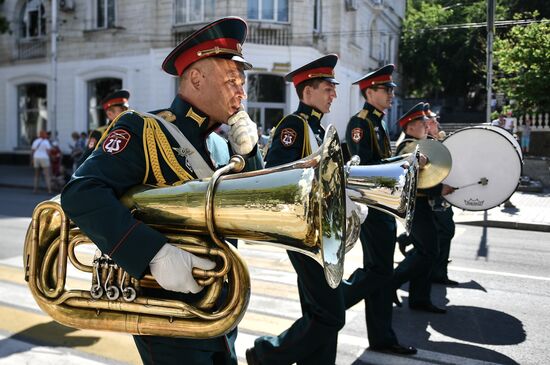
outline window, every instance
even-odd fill
[[[269,74],[248,74],[247,104],[248,112],[251,117],[258,125],[262,127],[264,134],[268,134],[271,128],[275,126],[282,118],[285,114],[286,106],[286,84],[283,77],[279,75]]]
[[[48,126],[47,99],[47,85],[39,83],[30,83],[19,85],[17,90],[18,106],[18,148],[29,148],[34,140],[38,135],[41,130],[47,130]]]
[[[21,38],[34,38],[41,37],[46,35],[46,24],[45,11],[43,1],[39,0],[27,0],[22,12],[21,16],[20,29],[20,34]]]
[[[255,20],[262,20],[280,22],[288,22],[288,0],[248,0],[248,18]]]
[[[389,36],[388,48],[387,53],[387,63],[392,63],[393,61],[392,53],[393,37],[391,36]]]
[[[314,0],[313,15],[313,31],[317,33],[321,33],[321,23],[322,15],[321,0]]]
[[[373,58],[378,60],[380,56],[380,32],[379,32],[376,19],[371,23],[370,31],[369,29],[370,36],[369,51],[369,55]]]
[[[116,12],[115,0],[96,0],[95,15],[95,28],[115,28]]]
[[[100,102],[106,96],[114,91],[122,88],[122,80],[117,78],[101,78],[99,79],[95,79],[88,82],[88,97],[87,95],[89,113],[88,120],[88,130],[94,130],[101,126],[105,125],[107,121],[107,117]]]
[[[213,20],[215,17],[215,0],[175,0],[175,24],[183,24],[197,22],[203,22],[209,20]]]

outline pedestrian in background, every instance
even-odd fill
[[[34,140],[31,147],[32,161],[34,169],[34,179],[33,192],[37,193],[39,180],[40,171],[41,169],[45,180],[48,193],[51,193],[50,156],[49,154],[52,147],[48,139],[48,135],[46,131],[42,130],[39,134],[39,137]]]
[[[524,123],[521,128],[521,147],[523,152],[528,153],[529,151],[530,140],[531,130],[531,122],[530,118],[526,117]]]
[[[85,140],[82,140],[81,135],[77,132],[76,131],[71,134],[71,136],[73,140],[73,145],[70,145],[71,150],[71,154],[73,173],[75,172],[78,167],[80,163],[80,160],[85,148]]]

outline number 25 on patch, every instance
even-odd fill
[[[127,146],[131,136],[128,131],[122,130],[115,130],[110,133],[105,140],[103,144],[103,150],[108,153],[112,154],[116,154],[122,152]]]

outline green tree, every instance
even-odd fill
[[[516,102],[516,107],[520,112],[545,111],[550,110],[550,55],[550,22],[544,20],[539,23],[532,23],[526,26],[515,26],[511,28],[505,38],[497,39],[494,45],[495,62],[498,69],[496,84],[497,89]]]
[[[472,104],[479,104],[478,107],[485,103],[486,63],[486,42],[487,0],[465,0],[461,1],[439,0],[407,0],[407,11],[403,24],[400,47],[400,63],[404,76],[404,87],[409,97],[435,98],[451,98],[455,97],[472,98]],[[546,0],[535,0],[528,2],[517,0],[497,0],[495,20],[510,20],[513,14],[538,8],[545,14],[550,13],[550,3]],[[506,36],[510,28],[496,27],[495,40]]]
[[[465,0],[459,3],[440,0],[408,0],[407,7],[407,12],[403,25],[400,48],[400,64],[407,83],[405,86],[409,92],[409,96],[418,97],[464,96],[473,91],[477,91],[484,84],[485,76],[485,39],[486,35],[485,28],[467,26],[468,23],[477,23],[486,21],[486,0]],[[505,9],[500,5],[496,12],[502,17]]]

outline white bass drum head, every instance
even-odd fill
[[[442,142],[450,151],[452,158],[452,166],[449,174],[443,183],[459,189],[443,198],[453,205],[464,210],[479,211],[490,209],[503,203],[512,195],[517,188],[521,176],[523,161],[522,163],[521,149],[517,149],[514,143],[515,139],[505,130],[496,130],[490,126],[478,126],[461,129],[451,134]]]

